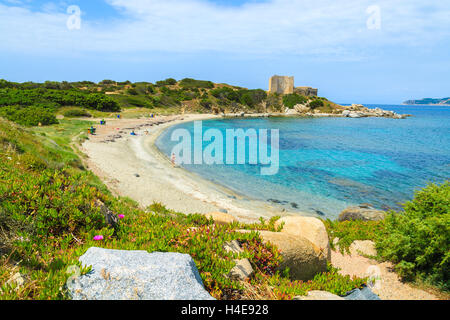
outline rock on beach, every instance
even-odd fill
[[[214,300],[204,288],[194,260],[187,254],[138,251],[115,250],[92,247],[79,259],[84,266],[92,266],[92,270],[87,274],[70,280],[67,285],[71,296],[73,300]]]

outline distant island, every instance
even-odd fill
[[[408,100],[403,103],[403,104],[408,105],[449,105],[450,107],[450,97],[446,97],[448,98],[440,98],[442,99],[436,98],[438,99],[430,98],[426,98],[418,100]]]

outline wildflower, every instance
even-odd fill
[[[118,218],[121,219],[125,218],[125,215],[121,214],[120,215],[119,213]]]
[[[95,241],[100,241],[104,239],[104,237],[102,235],[98,235],[93,238]]]

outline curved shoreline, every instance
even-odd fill
[[[98,128],[98,134],[82,144],[82,151],[88,156],[87,165],[94,173],[98,175],[111,190],[119,195],[128,197],[138,202],[142,207],[146,207],[154,202],[160,202],[170,209],[185,213],[199,213],[204,214],[216,211],[226,211],[242,222],[253,222],[261,217],[268,218],[277,215],[289,215],[289,212],[283,212],[279,209],[265,202],[247,198],[221,185],[217,184],[181,167],[173,167],[168,157],[159,150],[155,144],[159,136],[170,127],[185,122],[218,118],[221,116],[207,115],[189,115],[162,117],[149,120],[107,120],[107,125]],[[133,128],[137,135],[131,137],[130,133]],[[150,131],[146,136],[145,132],[149,127]],[[165,123],[155,124],[159,121]]]

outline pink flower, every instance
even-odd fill
[[[95,241],[100,241],[104,239],[104,237],[102,235],[98,235],[93,238]]]
[[[125,218],[125,215],[121,214],[117,216],[120,218],[118,219],[122,219]]]

